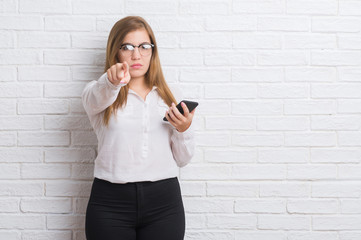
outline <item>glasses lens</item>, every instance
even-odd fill
[[[140,53],[144,56],[145,56],[149,55],[152,51],[152,46],[149,44],[141,44],[139,48]]]
[[[124,45],[123,45],[121,49],[124,51],[130,51],[134,50],[134,47],[132,45],[128,44]]]

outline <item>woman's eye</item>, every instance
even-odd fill
[[[148,49],[152,47],[148,44],[143,44],[142,47],[144,49]]]
[[[122,49],[127,50],[133,50],[133,46],[129,45],[126,45],[122,47],[124,48]]]

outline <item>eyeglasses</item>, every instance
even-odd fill
[[[153,47],[154,49],[154,44],[147,43],[143,43],[137,46],[131,45],[133,44],[125,43],[127,44],[123,44],[120,46],[121,54],[125,55],[123,56],[128,56],[132,55],[136,47],[138,47],[138,49],[141,55],[143,56],[147,56],[151,54],[152,52]]]

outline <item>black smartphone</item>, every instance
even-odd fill
[[[186,105],[189,111],[190,112],[194,110],[198,105],[198,102],[191,101],[185,100],[181,100],[183,101],[179,102],[176,106],[179,111],[183,116],[184,114],[183,107],[181,106],[181,102],[184,102]],[[164,121],[168,121],[166,117],[163,118]]]

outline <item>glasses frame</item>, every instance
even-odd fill
[[[130,53],[133,54],[136,47],[137,49],[138,47],[138,50],[140,54],[140,55],[145,56],[150,56],[148,55],[143,55],[139,49],[140,46],[145,45],[150,45],[151,47],[151,49],[152,51],[155,46],[154,44],[150,43],[142,43],[137,46],[134,45],[129,43],[124,43],[126,44],[122,44],[119,48],[121,51],[122,49],[122,47],[126,45],[130,45],[135,49],[131,50],[128,50],[132,52]]]

